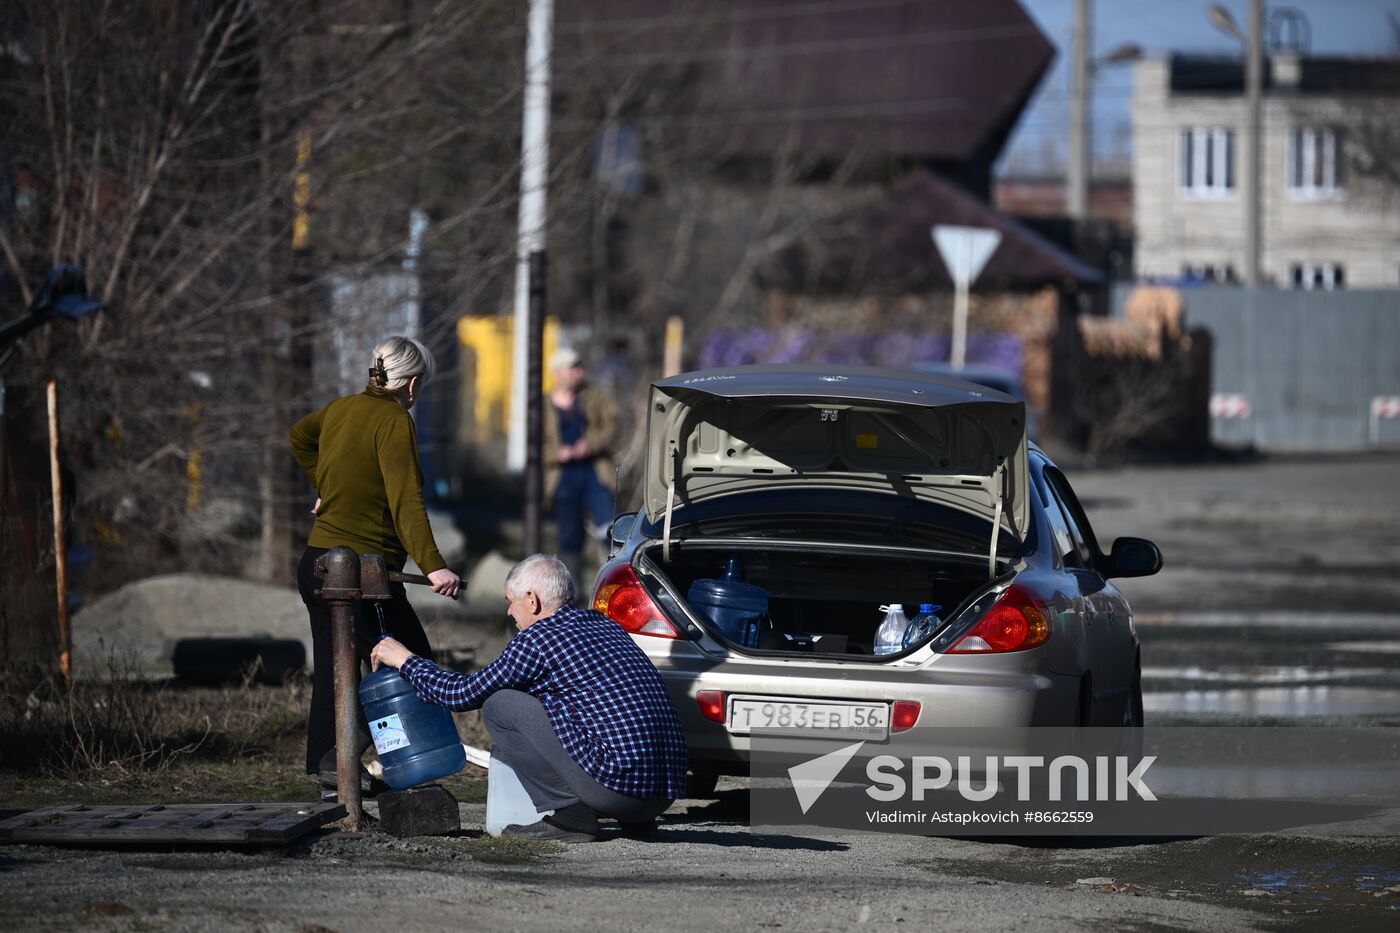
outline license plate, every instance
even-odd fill
[[[812,702],[794,699],[734,697],[730,703],[726,728],[732,734],[748,734],[755,731],[816,737],[882,739],[888,735],[889,706],[885,704]]]

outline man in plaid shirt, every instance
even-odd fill
[[[375,668],[382,664],[398,668],[422,700],[454,710],[482,709],[484,721],[493,738],[493,755],[514,768],[539,812],[555,811],[532,825],[506,827],[504,835],[571,842],[597,840],[599,814],[616,818],[627,834],[645,834],[659,814],[684,792],[687,763],[686,743],[676,711],[653,664],[617,623],[597,611],[573,606],[574,584],[562,561],[538,553],[515,565],[505,583],[508,611],[519,631],[496,661],[470,676],[447,671],[389,638],[379,642],[370,655]]]

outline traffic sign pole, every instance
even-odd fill
[[[966,347],[966,336],[970,287],[995,251],[1001,240],[1001,233],[995,229],[944,225],[937,225],[931,228],[931,234],[955,287],[955,298],[950,361],[954,368],[961,369],[965,363]]]
[[[951,352],[950,360],[954,368],[960,370],[965,364],[966,337],[969,297],[969,281],[964,277],[960,277],[956,283]],[[960,237],[957,246],[961,255],[960,264],[962,268],[967,268],[970,262],[971,240],[966,237]]]

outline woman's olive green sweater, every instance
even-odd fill
[[[401,568],[409,554],[425,575],[445,566],[432,535],[424,505],[415,426],[411,416],[395,399],[367,392],[340,398],[294,424],[289,436],[296,461],[314,484],[322,502],[308,544],[314,547],[348,546],[361,553],[381,552],[390,568]]]

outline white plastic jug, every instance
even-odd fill
[[[886,614],[877,631],[874,643],[874,654],[896,653],[902,650],[905,633],[909,626],[909,620],[904,614],[902,604],[897,603],[886,606],[879,606],[880,610]]]
[[[486,832],[493,837],[499,837],[506,826],[514,824],[531,825],[554,811],[538,812],[513,768],[493,755],[489,764],[485,828]]]

